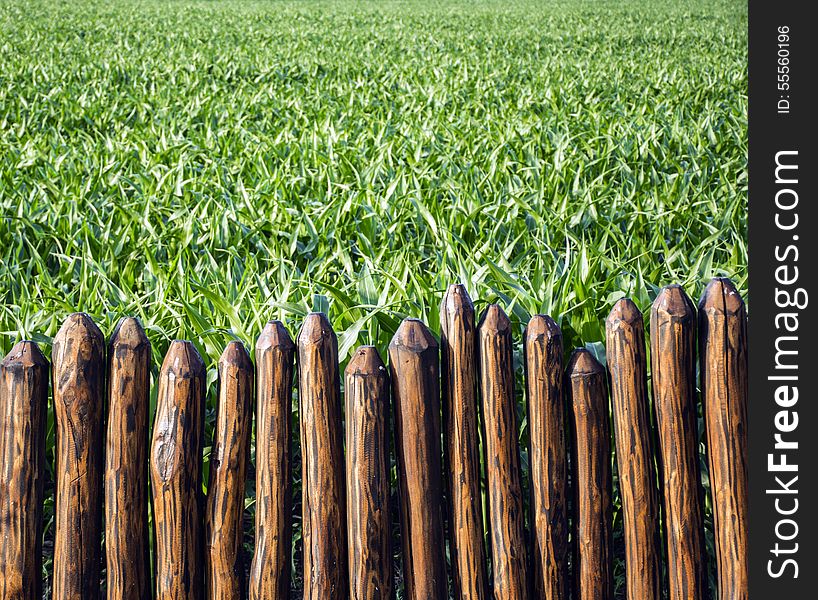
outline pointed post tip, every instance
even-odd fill
[[[353,354],[345,370],[346,375],[367,375],[379,373],[385,373],[385,366],[376,347],[372,345],[362,345]]]
[[[402,347],[415,352],[421,352],[430,348],[437,348],[438,344],[428,327],[420,320],[416,318],[408,317],[403,320],[390,343],[390,347]]]
[[[525,338],[529,340],[537,340],[542,338],[549,339],[562,338],[561,330],[553,318],[547,315],[538,314],[531,317],[526,327],[525,334]]]
[[[204,376],[205,369],[203,361],[195,346],[189,340],[172,340],[165,356],[160,371],[160,376],[165,373],[172,373],[179,378],[198,376]]]
[[[136,317],[125,316],[120,319],[111,335],[109,344],[111,347],[123,345],[134,348],[149,343],[149,341],[140,321]]]
[[[643,317],[635,303],[629,298],[625,297],[618,300],[614,305],[606,320],[606,325],[610,328],[614,328],[622,324],[632,325],[638,323],[642,323]]]
[[[103,340],[103,334],[91,317],[87,313],[81,312],[76,312],[68,315],[64,320],[54,339],[54,343],[60,343],[64,338],[79,336],[83,337],[87,336],[99,340]]]
[[[309,312],[305,317],[297,339],[297,344],[301,346],[321,343],[324,339],[334,337],[335,333],[326,314],[322,312]]]
[[[443,312],[457,312],[468,311],[473,312],[474,308],[473,303],[464,285],[459,283],[449,285],[443,297],[441,305]]]
[[[3,359],[1,364],[6,368],[12,365],[19,366],[26,368],[36,366],[47,366],[48,362],[39,347],[37,343],[29,340],[23,340],[16,343],[9,352]]]
[[[719,314],[735,314],[744,308],[744,301],[734,284],[729,278],[723,277],[714,277],[707,285],[701,297],[699,304],[699,309],[705,311],[710,311]]]
[[[244,369],[252,369],[253,365],[249,354],[245,346],[241,341],[235,340],[231,340],[226,346],[219,360],[219,364],[224,365],[232,365]]]
[[[478,326],[478,330],[488,332],[505,332],[511,328],[510,320],[504,310],[497,304],[490,304],[484,311]]]
[[[652,309],[657,312],[662,312],[674,317],[686,317],[695,314],[695,309],[691,301],[680,284],[671,284],[662,288],[653,303]]]
[[[280,320],[271,320],[267,322],[257,340],[256,345],[256,350],[265,350],[269,348],[280,348],[286,350],[295,350],[295,344],[285,326]]]
[[[576,348],[573,352],[569,360],[568,365],[566,370],[570,377],[580,377],[595,374],[604,373],[604,368],[598,360],[593,355],[590,351],[585,348]]]

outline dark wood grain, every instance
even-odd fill
[[[660,521],[657,476],[647,388],[647,359],[642,314],[631,300],[624,298],[615,304],[606,322],[606,354],[611,383],[611,396],[620,494],[623,512],[626,561],[626,589],[630,600],[660,600],[662,596],[661,578],[662,562],[659,525]]]
[[[661,290],[652,306],[650,327],[653,395],[659,441],[660,472],[664,501],[664,515],[669,594],[670,600],[695,600],[706,596],[705,566],[706,555],[703,543],[703,510],[699,468],[695,376],[695,340],[696,318],[694,306],[679,285],[670,285]]]
[[[568,484],[565,403],[563,395],[563,346],[561,330],[549,316],[537,315],[530,319],[524,335],[524,365],[530,439],[531,500],[530,504],[531,554],[533,597],[545,600],[567,600],[570,586],[568,576],[569,535],[568,530]]]
[[[699,303],[700,376],[704,409],[715,537],[720,600],[742,600],[748,598],[747,511],[747,407],[748,385],[747,344],[747,318],[743,300],[731,281],[725,278],[716,278],[709,283]]]
[[[440,310],[440,340],[442,395],[444,423],[444,454],[447,491],[448,525],[454,598],[482,600],[489,596],[480,483],[477,382],[476,377],[476,335],[474,306],[463,284],[457,284],[449,287],[443,298]]]
[[[205,511],[205,580],[208,598],[212,600],[230,600],[245,597],[244,565],[242,553],[244,497],[247,466],[249,456],[252,419],[252,398],[254,382],[253,364],[247,351],[240,341],[230,341],[226,347],[218,363],[218,404],[212,449],[210,455],[209,480]]]
[[[156,412],[150,456],[150,469],[152,486],[155,542],[155,587],[157,600],[201,600],[204,596],[204,563],[202,521],[202,463],[205,390],[205,367],[199,354],[191,342],[176,340],[171,343],[159,372]]]
[[[16,344],[0,364],[0,541],[0,600],[40,600],[42,596],[42,516],[46,470],[46,456],[45,452],[49,364],[35,342],[23,341]]]
[[[96,600],[100,594],[100,577],[103,469],[103,415],[105,386],[104,337],[88,315],[76,312],[67,317],[54,339],[52,351],[53,371],[53,389],[56,429],[56,484],[53,595],[55,600]]]
[[[346,419],[346,467],[348,499],[347,517],[350,591],[348,596],[353,600],[389,600],[392,596],[391,556],[389,502],[389,440],[388,435],[389,413],[389,377],[375,346],[362,346],[353,355],[345,371]]]
[[[401,510],[401,531],[403,554],[404,597],[408,600],[444,600],[448,599],[443,522],[440,423],[439,356],[437,343],[428,328],[418,319],[404,319],[389,345],[389,359],[395,411],[396,444]]]
[[[566,370],[566,385],[571,399],[572,456],[574,491],[574,600],[609,600],[613,598],[612,563],[613,559],[610,448],[610,434],[606,374],[604,369],[587,349],[577,349],[572,355]]]
[[[250,573],[249,600],[284,600],[289,597],[292,532],[291,513],[292,503],[291,452],[291,417],[294,355],[295,345],[281,321],[269,321],[258,338],[255,350],[256,366],[256,477],[255,549]]]
[[[139,321],[129,317],[120,320],[110,338],[108,349],[108,409],[105,469],[105,543],[107,562],[107,600],[147,600],[151,598],[148,514],[148,458],[151,346]]]
[[[529,594],[525,532],[516,406],[514,390],[513,345],[510,320],[498,305],[492,304],[485,310],[478,328],[480,383],[484,423],[488,500],[488,509],[493,571],[493,591],[495,599],[514,600],[527,598]]]
[[[302,465],[302,533],[304,553],[304,600],[327,600],[346,598],[348,591],[348,576],[346,522],[346,498],[344,472],[343,435],[338,364],[337,338],[326,316],[321,313],[311,313],[305,319],[297,341],[298,357],[300,418]]]

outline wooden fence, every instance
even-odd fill
[[[280,599],[290,595],[292,486],[291,413],[293,382],[297,379],[300,422],[304,599],[389,599],[396,593],[392,554],[401,553],[404,597],[411,600],[517,598],[604,600],[613,597],[612,452],[615,456],[623,518],[627,598],[640,599],[747,598],[747,342],[745,305],[729,279],[714,279],[707,286],[697,311],[680,286],[663,287],[653,305],[649,323],[652,397],[648,393],[648,359],[642,315],[629,299],[617,301],[606,322],[607,370],[587,349],[574,350],[564,367],[561,330],[550,316],[533,316],[523,338],[530,466],[529,501],[524,503],[511,324],[500,306],[490,304],[479,321],[464,287],[451,285],[442,301],[440,345],[421,320],[404,319],[388,348],[388,370],[375,346],[360,346],[344,372],[345,408],[342,404],[336,333],[323,313],[307,316],[294,343],[281,322],[270,321],[257,340],[254,364],[242,343],[230,342],[218,364],[218,403],[206,498],[202,492],[206,369],[193,344],[174,340],[159,371],[153,432],[149,432],[151,345],[137,319],[122,319],[105,347],[103,334],[86,314],[70,314],[53,341],[51,373],[56,439],[53,599],[99,599],[103,541],[108,599]],[[42,597],[42,541],[49,364],[36,344],[23,340],[0,363],[0,600]],[[704,536],[704,499],[697,430],[699,396],[704,419],[719,589],[708,590]],[[255,549],[246,579],[241,548],[241,522],[255,408]],[[393,442],[397,467],[401,549],[393,549],[390,508],[390,450]],[[153,554],[149,530],[149,506],[153,517]],[[481,478],[488,506],[482,506]]]

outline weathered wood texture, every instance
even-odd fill
[[[389,499],[390,495],[389,482],[389,380],[385,366],[374,346],[362,346],[352,356],[345,372],[346,418],[346,467],[348,499],[347,517],[350,591],[348,596],[353,600],[390,600],[392,593]]]
[[[107,600],[147,600],[151,598],[148,514],[148,456],[151,346],[139,321],[133,318],[122,318],[110,338],[108,349],[108,411],[105,462],[105,543],[107,562]]]
[[[292,497],[291,460],[291,419],[293,371],[295,345],[281,321],[271,321],[266,325],[258,339],[255,350],[256,367],[256,480],[255,549],[250,573],[249,600],[284,600],[289,598],[292,532],[291,519]]]
[[[605,370],[586,349],[577,349],[572,355],[566,370],[566,384],[571,400],[572,453],[574,496],[574,600],[609,600],[613,598],[612,559],[613,561],[610,447],[610,435],[606,375]]]
[[[475,352],[476,344],[475,311],[464,285],[458,284],[449,287],[443,298],[440,310],[440,329],[441,375],[444,424],[444,456],[447,481],[447,501],[450,549],[454,598],[482,600],[489,596],[481,496],[478,427],[478,407]]]
[[[650,331],[652,364],[651,368],[654,404],[659,441],[660,475],[663,490],[665,534],[667,549],[669,596],[671,600],[687,600],[703,598],[706,593],[705,566],[706,555],[703,543],[703,514],[698,451],[697,418],[695,380],[695,338],[696,318],[694,306],[679,285],[671,285],[662,289],[652,305]]]
[[[406,600],[444,600],[448,598],[443,523],[440,423],[440,402],[438,345],[428,328],[418,319],[404,319],[389,346],[389,358],[395,415],[397,464],[399,477],[405,596]]]
[[[531,558],[533,597],[545,600],[567,600],[570,586],[568,578],[568,483],[565,403],[563,395],[563,357],[562,334],[556,323],[549,316],[535,315],[529,322],[524,335],[524,365],[530,439],[530,468],[531,472],[530,511]]]
[[[626,561],[626,589],[629,600],[660,600],[662,596],[661,578],[662,562],[660,531],[659,497],[647,385],[647,361],[642,314],[630,299],[621,299],[614,306],[606,322],[606,353],[611,382],[611,394],[619,488],[623,512]]]
[[[346,598],[348,591],[348,573],[346,527],[346,499],[344,471],[343,437],[338,360],[337,338],[326,316],[321,313],[311,313],[306,317],[297,341],[298,357],[301,447],[302,459],[302,533],[304,553],[304,600],[328,600]]]
[[[45,452],[48,387],[48,363],[35,342],[23,341],[16,344],[0,364],[0,541],[0,600],[40,600],[42,596],[42,515],[46,458]]]
[[[723,600],[740,600],[748,598],[747,511],[747,398],[748,393],[747,324],[744,302],[731,280],[717,277],[710,282],[701,298],[699,311],[700,373],[708,452],[710,484],[712,497],[719,587],[719,597]]]
[[[242,552],[244,497],[247,466],[249,459],[252,418],[252,398],[254,382],[254,368],[250,357],[242,342],[230,341],[226,347],[218,363],[218,404],[213,443],[210,458],[209,481],[205,512],[205,580],[208,598],[212,600],[230,600],[245,597],[244,565]],[[266,494],[268,490],[261,490],[261,494]]]
[[[493,571],[493,590],[495,599],[512,600],[528,598],[529,593],[522,485],[515,396],[514,390],[513,345],[510,320],[498,305],[492,304],[485,310],[478,328],[480,383],[484,422],[488,501],[488,512]]]
[[[205,367],[199,354],[190,342],[177,340],[172,342],[165,357],[159,374],[156,412],[150,454],[150,469],[152,486],[156,557],[155,583],[157,600],[199,600],[204,597],[204,566],[202,524],[202,466],[204,405],[205,399]]]
[[[105,388],[104,337],[88,315],[76,313],[67,317],[54,339],[52,351],[53,373],[53,391],[56,427],[56,483],[53,597],[57,600],[96,600],[100,594],[100,577],[103,469],[103,415]]]

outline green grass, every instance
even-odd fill
[[[107,335],[121,315],[139,315],[148,330],[157,364],[172,338],[193,339],[210,367],[209,382],[215,380],[215,363],[226,341],[237,337],[251,345],[266,320],[281,317],[293,332],[310,309],[327,310],[339,336],[342,359],[359,343],[375,343],[383,351],[402,316],[418,316],[438,329],[437,307],[447,283],[464,281],[480,309],[495,300],[507,307],[518,334],[531,313],[550,312],[563,327],[567,348],[603,341],[603,320],[615,300],[627,293],[646,309],[659,286],[678,281],[695,297],[712,275],[728,275],[747,292],[747,13],[745,2],[620,2],[404,3],[34,1],[0,0],[0,352],[24,336],[48,345],[65,315],[78,309],[92,314]]]

